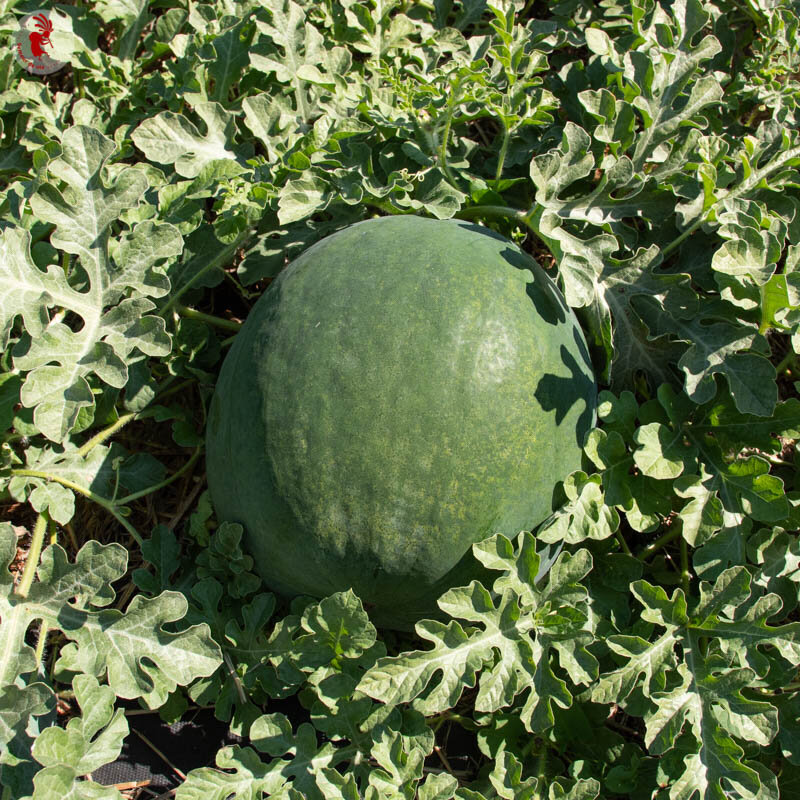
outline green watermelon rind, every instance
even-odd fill
[[[503,237],[471,223],[400,216],[378,218],[349,226],[309,248],[280,274],[253,308],[221,370],[210,413],[207,438],[207,470],[212,499],[219,519],[242,522],[255,564],[269,587],[282,594],[323,596],[352,587],[383,626],[407,628],[422,615],[432,613],[437,595],[479,573],[470,545],[500,531],[510,536],[533,527],[550,514],[554,485],[580,466],[582,441],[594,422],[596,386],[583,333],[560,293],[536,262]]]

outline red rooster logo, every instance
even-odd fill
[[[52,42],[51,37],[54,32],[54,27],[49,10],[31,12],[19,21],[19,29],[14,33],[15,48],[17,61],[27,72],[37,75],[48,75],[64,67],[67,61],[54,59],[51,55],[53,51],[58,52],[59,42]],[[31,21],[37,30],[33,31],[28,27]]]
[[[52,47],[52,43],[50,39],[50,34],[53,30],[53,23],[41,13],[34,17],[36,27],[39,29],[39,32],[30,32],[29,39],[31,49],[31,53],[34,58],[38,59],[45,55],[44,46]]]

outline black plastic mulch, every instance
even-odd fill
[[[216,751],[227,745],[242,743],[242,739],[229,731],[228,724],[215,718],[213,708],[187,712],[184,719],[170,725],[164,723],[157,713],[127,716],[130,732],[126,738],[121,755],[117,761],[104,766],[92,774],[93,780],[104,785],[114,785],[135,782],[149,782],[148,788],[158,793],[177,787],[182,781],[172,768],[140,737],[143,736],[168,759],[171,764],[185,774],[193,769],[204,766],[214,766]],[[130,708],[138,708],[137,704],[131,704]]]

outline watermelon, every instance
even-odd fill
[[[435,599],[445,590],[480,573],[470,545],[500,531],[510,536],[534,527],[549,515],[556,482],[580,466],[582,441],[595,420],[596,385],[581,328],[556,287],[534,260],[500,235],[475,224],[402,215],[358,222],[316,243],[287,267],[255,304],[223,365],[210,410],[207,437],[207,475],[217,518],[241,523],[256,567],[270,588],[287,596],[305,594],[320,597],[352,587],[379,625],[403,629],[436,610]]]

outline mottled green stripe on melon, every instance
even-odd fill
[[[553,485],[580,464],[580,441],[592,423],[595,389],[585,345],[574,317],[542,270],[508,241],[474,225],[404,216],[378,219],[351,226],[310,248],[283,272],[254,307],[223,368],[214,401],[208,435],[208,475],[217,515],[244,523],[255,561],[268,583],[282,593],[322,595],[351,586],[365,601],[390,609],[423,597],[460,561],[472,543],[500,530],[510,535],[540,522],[549,512]]]

